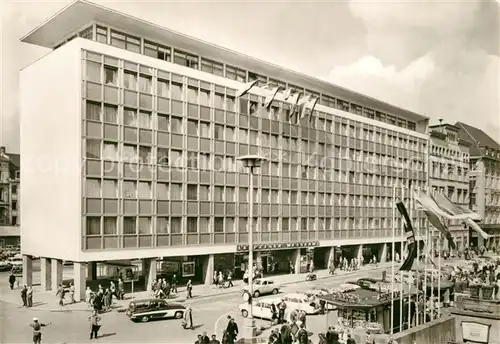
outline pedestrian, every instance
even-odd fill
[[[347,339],[346,344],[356,344],[356,342],[351,336],[351,334],[347,334]]]
[[[297,333],[297,337],[299,344],[309,344],[308,333],[306,329],[304,324],[301,324],[300,327],[299,331]]]
[[[283,324],[285,321],[285,316],[286,304],[283,298],[279,304],[279,311],[278,322],[279,324]]]
[[[27,287],[28,286],[24,285],[21,291],[21,296],[23,304],[23,307],[27,307]]]
[[[94,310],[98,312],[102,311],[103,301],[103,293],[100,291],[95,295],[94,300],[93,307],[94,305]]]
[[[238,327],[234,320],[235,319],[230,316],[228,316],[229,321],[226,329],[228,337],[228,342],[231,344],[235,342],[239,332]]]
[[[32,286],[28,286],[27,293],[27,307],[29,308],[33,307],[33,291]]]
[[[220,344],[220,340],[219,342],[216,338],[216,335],[214,334],[212,334],[211,339],[209,343],[210,344]]]
[[[225,331],[224,329],[222,337],[222,343],[220,344],[229,344],[229,336],[226,329]]]
[[[217,288],[218,284],[218,276],[217,271],[214,271],[213,278],[213,283]]]
[[[199,334],[197,335],[197,339],[194,344],[202,344],[203,341],[202,336],[203,335]]]
[[[9,277],[9,285],[11,290],[13,290],[14,289],[14,285],[16,281],[16,278],[14,274],[12,272]]]
[[[190,306],[188,306],[185,311],[183,320],[182,325],[184,329],[194,329],[193,322],[192,310]]]
[[[87,286],[85,294],[85,300],[86,302],[90,307],[91,303],[92,291],[89,286],[88,288]]]
[[[119,277],[118,286],[119,298],[117,299],[123,300],[124,298],[125,293],[124,290],[124,283],[122,279],[120,278]]]
[[[105,310],[109,310],[111,307],[112,294],[111,293],[109,289],[110,288],[107,288],[104,294],[103,301],[104,299],[104,308]]]
[[[286,324],[283,324],[280,330],[280,334],[281,342],[283,344],[292,344],[293,340],[292,333],[290,328],[291,327]]]
[[[228,287],[232,287],[234,286],[232,282],[232,272],[230,271],[228,271],[227,280],[228,278]]]
[[[176,274],[173,274],[171,282],[171,290],[172,292],[177,294],[178,293],[177,286],[178,281],[177,280]]]
[[[208,344],[210,343],[210,339],[207,334],[207,332],[203,332],[202,337],[202,344]]]
[[[270,334],[268,340],[268,344],[278,344],[280,338],[279,334],[278,329],[273,329]]]
[[[187,295],[187,297],[185,298],[189,299],[193,298],[192,293],[192,288],[193,288],[191,280],[188,280],[186,287]]]
[[[70,300],[70,304],[72,304],[76,302],[74,296],[75,292],[75,288],[73,283],[70,283],[69,294]]]
[[[219,288],[223,288],[224,286],[224,277],[222,273],[222,271],[220,271],[218,277],[218,284]]]
[[[60,284],[56,293],[56,296],[59,296],[59,304],[60,306],[64,306],[64,300],[66,291],[65,290],[62,284]]]
[[[40,320],[36,317],[32,319],[34,321],[30,324],[30,328],[31,326],[33,330],[33,343],[36,344],[41,344],[42,333],[41,332],[41,328],[47,326],[51,324],[50,322],[45,324],[38,321]]]
[[[273,325],[277,323],[278,321],[278,312],[275,304],[273,303],[271,303],[271,313],[272,311],[271,324]]]
[[[97,313],[97,311],[93,310],[91,316],[87,317],[90,325],[90,339],[97,339],[98,337],[98,333],[101,327],[101,323],[102,319]]]
[[[116,296],[114,297],[118,300],[119,298],[116,292],[116,287],[114,282],[112,280],[110,283],[110,289],[109,287],[111,294],[112,292],[112,296]],[[155,290],[154,288],[153,291]]]

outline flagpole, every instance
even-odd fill
[[[420,221],[419,214],[416,209],[415,204],[414,193],[412,189],[411,200],[411,205],[415,210],[415,214],[417,221],[415,226],[416,230],[415,236],[417,237],[416,244],[417,242],[417,254],[416,277],[416,298],[415,302],[416,316],[416,326],[419,326],[420,321],[419,320],[419,300],[420,296],[419,294],[420,272],[419,273],[420,265]],[[417,188],[414,190],[418,190],[418,186]]]
[[[412,328],[411,327],[411,301],[412,293],[411,295],[412,288],[411,288],[413,280],[412,278],[413,273],[412,271],[413,265],[408,272],[408,325],[408,329]],[[413,199],[413,194],[412,189],[410,185],[410,180],[408,183],[409,189],[408,187],[409,195],[409,202],[410,200],[409,208],[409,212],[410,222],[414,223],[413,222],[413,205],[412,207]],[[408,248],[409,243],[407,241],[408,253],[409,255],[409,246]]]
[[[441,316],[441,254],[442,238],[442,234],[443,233],[439,232],[439,236],[438,259],[438,272],[437,276],[438,280],[438,298],[437,317],[440,318]]]
[[[392,271],[391,278],[391,337],[394,332],[394,301],[395,267],[395,245],[396,241],[395,234],[396,236],[395,226],[396,212],[395,214],[396,208],[396,187],[397,186],[393,185],[392,194],[392,201],[393,206],[392,211],[392,245],[391,260],[392,258],[391,267]]]
[[[432,265],[430,272],[431,270],[430,282],[431,286],[429,287],[431,288],[430,295],[430,320],[433,321],[434,319],[434,275],[435,271],[434,264],[430,264]],[[430,259],[432,260],[434,253],[434,228],[433,226],[430,232]]]
[[[403,302],[404,290],[403,286],[404,286],[403,282],[404,276],[404,271],[400,270],[399,269],[400,277],[400,309],[399,313],[400,317],[400,325],[399,332],[403,331]],[[401,226],[401,229],[400,233],[401,237],[400,250],[400,257],[401,261],[403,261],[403,257],[404,237],[404,226]],[[403,202],[404,198],[404,189],[402,184],[401,186],[401,199]]]

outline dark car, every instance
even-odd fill
[[[180,319],[184,316],[185,306],[179,304],[167,302],[166,300],[160,299],[145,299],[141,300],[137,300],[131,301],[126,312],[127,316],[134,322],[147,322],[151,320],[170,318]]]

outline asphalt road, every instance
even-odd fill
[[[238,305],[243,302],[240,292],[186,301],[181,304],[192,305],[195,330],[186,330],[182,329],[180,320],[163,320],[144,323],[132,323],[124,313],[112,312],[103,314],[103,324],[101,331],[102,337],[97,340],[104,343],[194,343],[197,335],[205,331],[210,335],[215,333],[220,340],[223,329],[227,326],[227,316],[232,315],[238,324],[241,333],[243,325],[243,319],[238,310]],[[12,304],[0,303],[0,343],[29,343],[32,339],[32,333],[29,324],[34,316],[38,317],[41,322],[51,322],[51,325],[43,329],[43,343],[82,343],[89,342],[89,327],[87,319],[90,313],[79,311],[52,311],[28,310]],[[347,275],[336,276],[312,282],[302,282],[283,287],[282,293],[308,290],[314,287],[334,287],[349,281],[354,281],[361,277],[373,276],[379,277],[381,273],[379,269],[371,271],[362,271]],[[327,323],[326,316],[317,315],[308,317],[308,329],[315,333],[323,331]],[[257,327],[269,327],[269,322],[261,320],[256,320]],[[2,281],[0,289],[6,282]]]

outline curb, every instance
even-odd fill
[[[354,271],[350,271],[345,273],[332,275],[328,275],[320,277],[317,277],[317,280],[321,280],[343,276],[346,276],[362,272],[375,271],[386,269],[390,268],[390,266],[386,267],[381,266],[377,266],[370,269],[362,269]],[[63,313],[74,312],[89,312],[92,310],[90,308],[86,309],[65,309],[63,305],[62,308],[43,309],[31,308],[30,310],[34,311],[43,312]],[[195,297],[191,300],[200,300],[212,297],[222,296],[241,292],[241,289],[230,289],[232,290],[225,291],[215,294],[203,294]],[[305,280],[292,281],[281,283],[282,286],[294,284],[299,283],[310,282]],[[16,303],[11,302],[0,299],[0,302],[4,302],[6,303],[15,305]],[[122,306],[112,310],[113,311],[118,311],[124,308],[124,306]],[[187,299],[180,300],[176,300],[173,302],[185,302]],[[76,303],[78,304],[84,302],[81,301]],[[22,306],[17,308],[23,308]]]

